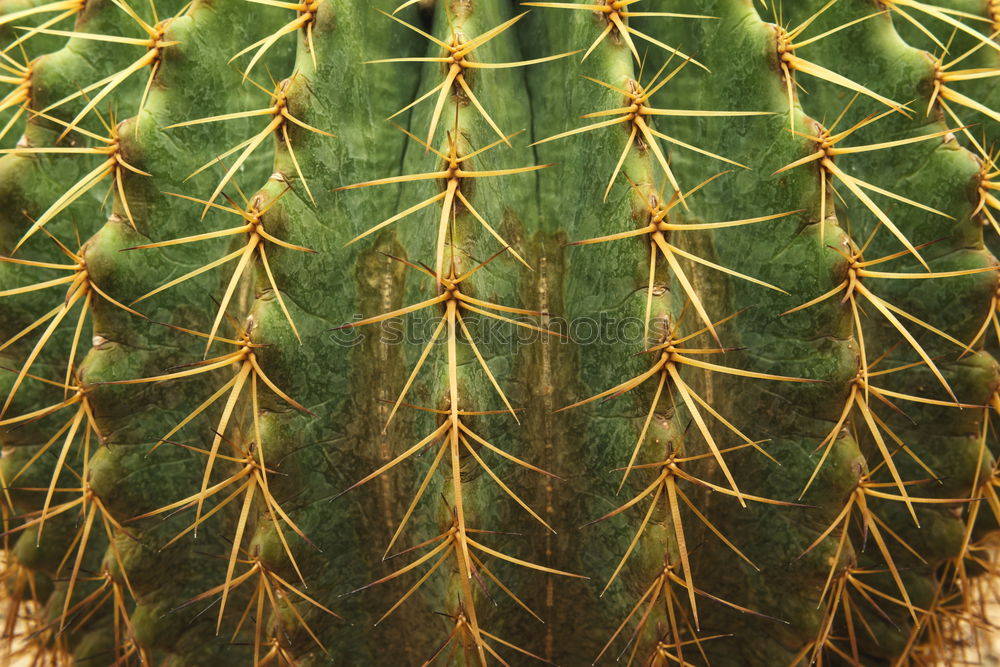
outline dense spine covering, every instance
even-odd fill
[[[13,0],[0,3],[0,334],[5,651],[58,664],[593,664],[934,664],[954,660],[985,620],[980,606],[995,584],[990,538],[1000,520],[993,411],[1000,409],[998,289],[1000,6],[995,0],[811,0],[784,6],[761,0],[526,2],[482,0],[273,1]]]

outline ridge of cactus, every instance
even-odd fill
[[[1000,411],[998,244],[1000,240],[1000,4],[995,0],[715,0],[659,1],[349,0],[7,0],[0,3],[0,390],[3,659],[12,664],[219,665],[431,664],[950,665],[989,650],[1000,504],[994,412]]]

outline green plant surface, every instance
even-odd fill
[[[471,664],[894,665],[947,664],[987,618],[979,604],[994,586],[992,537],[1000,517],[991,412],[999,407],[996,233],[1000,206],[996,160],[1000,8],[994,0],[809,0],[786,6],[755,0],[585,2],[272,0],[23,2],[0,2],[0,359],[5,651],[54,664]]]

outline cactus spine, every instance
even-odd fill
[[[0,4],[0,337],[5,639],[7,655],[57,664],[531,664],[904,665],[954,662],[986,621],[981,603],[992,595],[1000,483],[991,413],[1000,409],[998,289],[1000,4],[993,0],[807,0],[787,7],[760,0],[510,2],[499,0],[276,1],[10,0]]]

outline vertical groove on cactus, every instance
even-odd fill
[[[996,585],[994,534],[1000,521],[993,412],[1000,408],[998,292],[1000,4],[993,0],[808,0],[788,6],[755,0],[509,2],[505,0],[249,1],[13,0],[0,5],[0,507],[3,519],[5,656],[62,664],[633,664],[668,665],[946,664],[986,618],[980,605]]]

